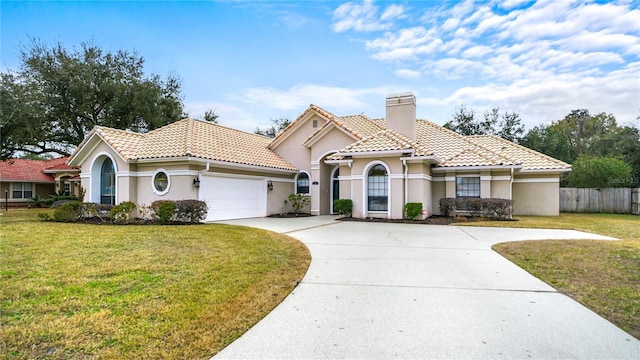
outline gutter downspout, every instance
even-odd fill
[[[403,176],[404,182],[404,198],[403,209],[405,204],[406,205],[408,201],[408,166],[405,159],[402,160],[404,172]]]

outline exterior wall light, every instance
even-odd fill
[[[270,180],[270,182],[268,182],[267,189],[270,191],[272,191],[274,188],[273,184]]]
[[[199,188],[200,186],[200,180],[198,176],[196,176],[193,180],[193,184],[195,188]]]

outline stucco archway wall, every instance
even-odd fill
[[[312,197],[311,210],[311,214],[316,215],[326,215],[331,213],[332,183],[332,175],[336,166],[325,163],[326,158],[336,153],[338,150],[332,150],[321,155],[317,161],[312,161],[311,166],[311,177],[310,193]]]
[[[101,173],[103,164],[108,160],[112,162],[115,175],[115,187],[114,191],[115,199],[115,204],[119,203],[120,197],[118,193],[119,189],[118,182],[118,165],[113,156],[107,152],[99,152],[94,157],[91,163],[90,178],[89,188],[86,193],[89,194],[89,202],[97,203],[101,203]]]

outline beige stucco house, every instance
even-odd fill
[[[416,97],[408,92],[386,97],[386,119],[371,119],[364,115],[337,116],[313,104],[273,139],[198,120],[185,119],[144,134],[102,127],[94,128],[74,153],[68,164],[81,167],[81,184],[86,190],[85,201],[116,204],[126,200],[145,205],[159,199],[198,199],[206,201],[209,207],[208,220],[260,217],[289,211],[284,201],[290,193],[308,193],[312,200],[308,211],[314,215],[333,213],[333,199],[352,199],[354,217],[402,218],[406,202],[421,202],[429,215],[439,213],[439,200],[444,197],[472,197],[513,199],[515,215],[559,215],[559,176],[570,170],[570,165],[532,150],[494,136],[461,136],[429,121],[416,119]]]

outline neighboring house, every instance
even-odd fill
[[[87,189],[85,201],[116,204],[126,200],[145,205],[159,199],[202,199],[209,205],[208,220],[266,216],[287,211],[284,201],[290,193],[308,193],[312,199],[309,211],[314,215],[333,213],[333,199],[344,198],[353,199],[353,217],[402,218],[406,202],[421,202],[430,215],[439,213],[439,199],[445,197],[513,198],[515,215],[559,215],[559,179],[561,174],[571,170],[570,165],[537,152],[494,136],[462,136],[428,121],[416,119],[416,98],[409,92],[386,97],[386,119],[369,119],[366,115],[336,116],[313,104],[272,140],[260,136],[193,119],[185,119],[144,134],[102,127],[95,127],[74,153],[68,164],[81,167],[82,186]]]
[[[30,199],[37,196],[44,197],[54,194],[61,193],[69,195],[79,195],[80,180],[78,175],[80,170],[72,167],[66,164],[69,158],[63,157],[50,160],[41,160],[11,159],[4,161],[0,161],[0,193],[3,207],[8,196],[8,203],[12,206],[24,206],[30,204]]]

